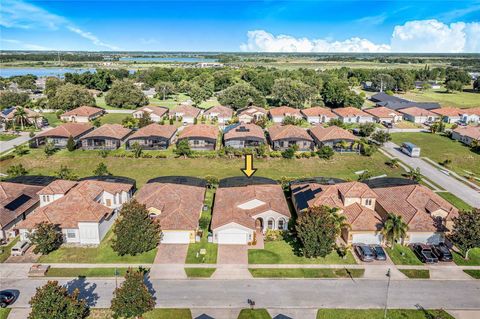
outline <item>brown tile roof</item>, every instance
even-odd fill
[[[455,116],[459,117],[462,113],[462,110],[458,108],[448,107],[444,107],[440,108],[431,110],[431,112],[442,116]]]
[[[123,140],[127,135],[131,133],[131,129],[123,127],[121,124],[105,124],[90,132],[81,138],[84,139],[99,137],[105,137],[114,139]]]
[[[163,230],[195,230],[198,228],[199,220],[204,200],[205,192],[205,188],[196,186],[168,183],[160,183],[157,182],[144,185],[136,195],[135,198],[141,203],[146,205],[147,209],[153,208],[161,212],[157,217]]]
[[[24,184],[8,182],[0,182],[0,227],[2,228],[12,222],[19,216],[31,208],[39,202],[39,199],[36,193],[43,187]],[[20,202],[14,206],[12,202],[21,197]]]
[[[141,138],[153,136],[160,137],[164,137],[162,138],[168,139],[172,138],[175,134],[177,130],[177,127],[173,125],[160,125],[156,123],[152,123],[138,130],[131,135],[130,135],[128,139]]]
[[[36,137],[62,137],[67,138],[71,136],[75,138],[86,132],[91,130],[94,127],[88,123],[65,123],[53,129],[41,133]]]
[[[395,116],[400,116],[402,115],[398,112],[389,108],[381,106],[382,107],[377,107],[364,110],[364,112],[369,114],[375,117],[380,118],[392,118]]]
[[[24,108],[24,110],[26,113],[26,117],[28,118],[41,117],[41,114],[30,109],[26,108]],[[8,120],[12,120],[15,116],[17,111],[17,107],[15,107],[14,110],[8,113],[7,116],[1,116]]]
[[[337,108],[332,110],[334,113],[340,116],[345,118],[346,117],[360,116],[363,117],[371,117],[371,115],[366,113],[363,111],[357,108],[353,107],[344,107],[342,108]]]
[[[190,138],[198,137],[205,138],[214,139],[216,140],[219,132],[218,128],[216,126],[203,124],[199,124],[197,125],[191,125],[184,127],[184,128],[179,134],[179,139]]]
[[[311,108],[302,109],[301,112],[303,115],[308,116],[323,116],[323,115],[331,118],[335,118],[338,116],[332,112],[331,109],[323,107],[309,107]]]
[[[467,125],[469,126],[460,126],[453,130],[455,132],[463,136],[466,136],[471,138],[472,139],[476,140],[480,140],[480,126],[473,126]]]
[[[233,110],[230,108],[225,106],[219,105],[215,106],[214,106],[205,111],[204,114],[208,116],[215,116],[223,118],[231,118],[233,115]]]
[[[306,130],[297,126],[291,125],[282,125],[278,124],[274,125],[268,129],[269,134],[272,141],[284,139],[301,139],[311,141],[313,141],[312,137],[308,134]]]
[[[331,140],[358,140],[358,138],[349,131],[339,127],[335,126],[331,126],[324,128],[320,125],[310,128],[310,132],[317,140],[321,142]]]
[[[96,201],[96,198],[105,191],[112,194],[118,193],[122,191],[129,192],[133,186],[130,184],[90,180],[86,180],[80,182],[62,197],[47,205],[36,209],[33,213],[29,214],[27,218],[18,225],[17,229],[32,229],[39,223],[44,221],[59,225],[62,228],[78,228],[78,222],[98,222],[103,218],[111,214],[114,210]]]
[[[224,135],[224,139],[225,141],[233,139],[244,138],[252,137],[265,140],[264,130],[260,126],[253,124],[236,124],[226,128]]]
[[[475,107],[477,108],[461,109],[462,110],[462,114],[467,114],[472,115],[470,114],[475,114],[480,116],[480,107]]]
[[[405,114],[412,116],[436,116],[436,114],[428,110],[416,107],[410,107],[408,108],[400,109],[399,112]]]
[[[134,114],[135,113],[140,112],[144,113],[142,112],[152,113],[160,117],[163,117],[167,112],[168,114],[169,109],[165,107],[153,106],[148,105],[135,110]]]
[[[270,115],[273,116],[301,116],[300,110],[298,109],[286,106],[279,106],[281,107],[276,107],[269,110]]]
[[[89,117],[95,115],[99,113],[103,113],[105,109],[96,107],[88,106],[81,106],[66,112],[61,115],[62,116],[84,116]]]
[[[238,114],[239,116],[244,115],[248,115],[253,116],[253,114],[257,113],[261,113],[265,115],[269,112],[265,109],[261,107],[254,106],[250,106],[239,111]]]
[[[233,222],[251,229],[255,229],[255,221],[254,216],[270,210],[274,211],[289,218],[291,215],[282,189],[280,185],[253,185],[238,187],[226,187],[218,188],[215,197],[211,228],[214,229]],[[262,203],[258,202],[258,206],[254,205],[254,208],[249,209],[247,208],[243,209],[238,206],[249,202],[253,200],[261,201]]]
[[[377,194],[377,204],[381,206],[386,212],[395,214],[401,216],[403,220],[408,226],[410,231],[434,231],[438,230],[435,220],[431,217],[430,213],[434,212],[440,208],[448,213],[447,220],[451,220],[454,217],[458,216],[458,210],[448,202],[428,188],[422,185],[406,185],[404,186],[398,186],[373,189]]]
[[[343,209],[343,213],[346,217],[346,218],[351,230],[356,231],[380,231],[383,225],[383,221],[381,217],[377,212],[373,210],[356,203],[348,206]]]
[[[172,109],[170,113],[173,114],[183,114],[178,116],[187,117],[191,117],[195,118],[196,117],[200,114],[202,110],[198,108],[188,105],[180,105]]]
[[[46,195],[62,194],[66,194],[70,189],[77,185],[77,182],[68,180],[55,180],[40,190],[37,194]]]

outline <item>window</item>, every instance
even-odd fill
[[[75,239],[76,237],[76,231],[74,230],[67,230],[67,238],[71,239]]]
[[[200,141],[198,140],[193,140],[193,144],[195,145],[199,145],[200,143]]]
[[[365,204],[368,206],[372,205],[372,199],[366,199]]]
[[[269,219],[267,224],[267,228],[270,229],[274,229],[274,221],[273,219]]]
[[[282,218],[278,220],[278,229],[280,230],[284,230],[285,228],[285,220]]]

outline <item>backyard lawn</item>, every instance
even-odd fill
[[[57,250],[47,255],[41,256],[38,261],[41,263],[118,263],[131,263],[148,264],[153,263],[157,250],[156,248],[148,252],[133,256],[128,255],[120,256],[111,248],[111,242],[114,235],[112,230],[110,230],[102,241],[98,247],[71,247],[63,246]]]
[[[363,277],[364,273],[364,269],[350,269],[342,268],[338,269],[326,268],[258,268],[250,268],[249,270],[254,278],[356,278]]]
[[[339,257],[337,253],[333,252],[324,258],[308,258],[296,255],[293,247],[285,241],[281,240],[277,241],[265,242],[264,249],[252,249],[248,250],[248,256],[249,264],[356,264],[354,257],[349,250],[345,259]]]
[[[62,124],[63,122],[58,118],[57,117],[56,113],[42,113],[42,116],[47,119],[50,126],[55,127]]]
[[[215,272],[216,268],[184,268],[185,272],[189,278],[210,278],[214,272]]]
[[[170,109],[190,99],[188,95],[183,94],[179,94],[165,100],[154,98],[149,98],[149,104],[155,106],[162,106],[166,107]],[[118,108],[107,105],[103,96],[101,97],[96,97],[96,105],[103,108],[109,110],[107,109],[114,110],[121,109],[123,108]],[[219,104],[216,98],[212,97],[206,101],[202,102],[199,107],[205,109],[215,105]]]
[[[122,120],[129,116],[131,116],[130,114],[114,113],[107,113],[102,116],[99,119],[102,125],[105,124],[122,124]]]
[[[427,270],[423,269],[399,269],[399,271],[406,275],[408,278],[415,279],[428,279],[430,278],[430,274],[428,268]]]
[[[475,249],[471,249],[468,255],[469,259],[465,260],[461,255],[455,252],[453,252],[454,261],[457,265],[466,266],[480,266],[480,248],[473,248]]]
[[[393,248],[386,248],[386,251],[395,265],[422,265],[422,262],[420,261],[409,247],[398,244],[394,244]]]
[[[384,318],[384,309],[319,309],[317,315],[317,319],[380,319]],[[422,309],[418,310],[408,309],[389,309],[387,313],[387,318],[392,319],[433,319],[431,318],[440,319],[455,319],[443,310],[428,310]]]
[[[161,308],[157,308],[144,314],[142,318],[147,319],[191,319],[192,315],[190,309],[175,309]],[[91,312],[87,319],[109,319],[113,318],[112,313],[109,309],[91,309]]]
[[[476,177],[480,178],[480,155],[470,150],[470,148],[459,142],[439,134],[423,133],[396,133],[391,134],[393,143],[400,144],[403,142],[412,142],[421,148],[421,156],[429,158],[437,163],[442,162],[447,159],[451,160],[451,164],[447,167],[462,176],[464,176],[468,173],[466,171],[474,173]]]
[[[478,98],[478,94],[470,92],[462,91],[464,92],[447,93],[445,89],[441,88],[442,89],[431,89],[423,91],[417,90],[410,91],[405,94],[398,94],[399,97],[418,102],[438,102],[441,106],[446,107],[470,108],[479,106]],[[468,85],[468,89],[472,89],[472,87]]]

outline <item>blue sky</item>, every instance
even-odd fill
[[[0,23],[1,32],[0,41],[2,49],[105,50],[152,51],[243,51],[300,52],[346,51],[359,52],[480,52],[480,1],[459,0],[455,1],[408,1],[394,0],[388,1],[350,0],[328,1],[180,1],[42,1],[2,0]]]

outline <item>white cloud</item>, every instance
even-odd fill
[[[46,50],[50,50],[49,48],[39,45],[25,42],[13,39],[10,39],[0,38],[0,43],[3,43],[1,47],[7,47],[9,43],[17,48],[20,48],[24,50],[41,50],[45,51]]]
[[[84,38],[85,38],[89,40],[94,44],[98,46],[101,46],[106,47],[112,50],[119,50],[118,46],[111,45],[100,40],[94,35],[89,32],[85,31],[82,30],[76,27],[70,26],[68,26],[67,29],[79,35]]]

